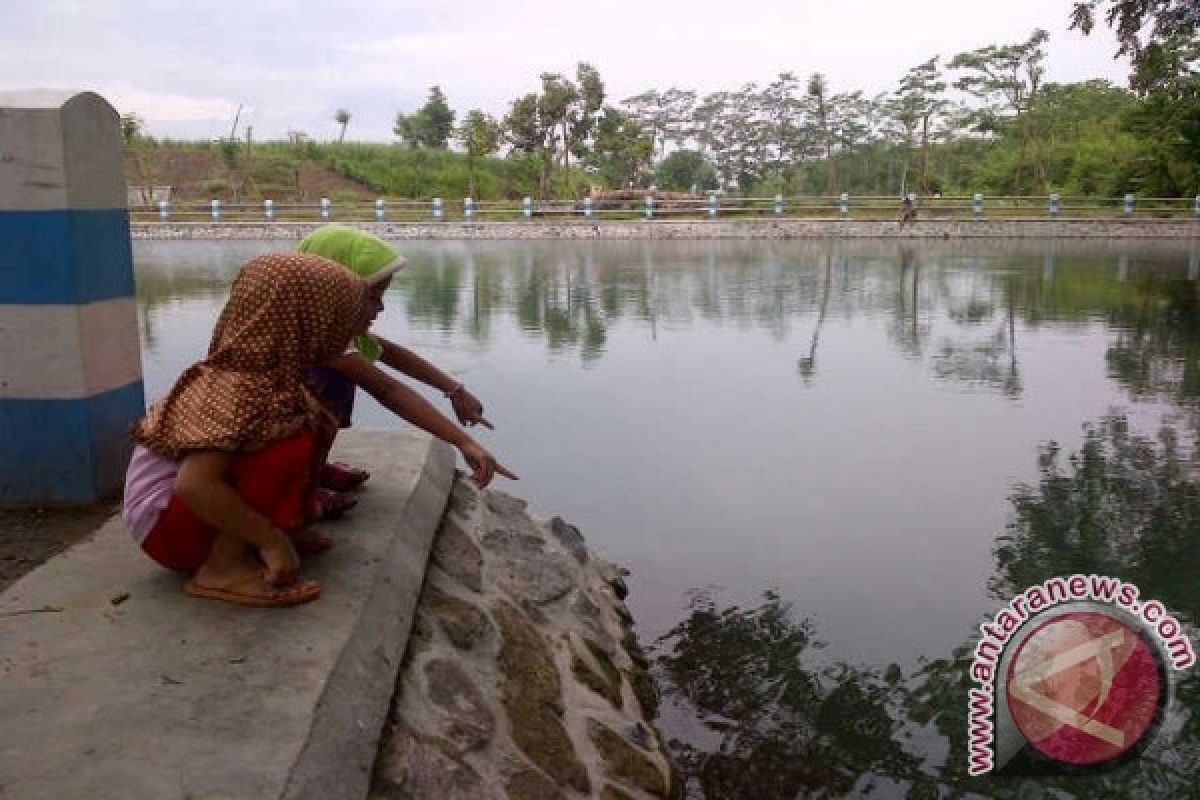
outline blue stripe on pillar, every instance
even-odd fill
[[[124,473],[132,446],[128,431],[129,425],[144,413],[144,389],[140,380],[117,389],[86,398],[66,400],[0,398],[0,494],[9,506],[64,505],[85,504],[116,495],[123,485]]]
[[[123,209],[96,210],[0,211],[0,304],[81,304],[118,297],[133,296],[132,255],[127,211]]]

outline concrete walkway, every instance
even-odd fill
[[[303,575],[323,581],[320,599],[293,609],[247,609],[184,596],[181,578],[154,565],[135,548],[118,516],[95,535],[30,573],[0,595],[0,797],[141,800],[263,798],[365,798],[378,740],[411,624],[433,536],[444,510],[453,479],[454,453],[448,445],[412,432],[349,432],[340,437],[335,457],[371,469],[373,477],[356,510],[324,529],[338,542],[331,552],[307,559]]]

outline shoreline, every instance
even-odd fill
[[[131,238],[135,240],[295,240],[330,222],[343,222],[392,240],[679,240],[757,239],[772,240],[842,238],[857,239],[1143,239],[1200,240],[1200,218],[1139,220],[1111,219],[1049,219],[1043,217],[992,219],[923,219],[901,230],[896,220],[819,218],[779,219],[579,221],[439,222],[385,222],[342,220],[314,222],[131,222]]]

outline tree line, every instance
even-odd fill
[[[396,115],[393,131],[401,147],[342,143],[351,114],[338,108],[338,146],[319,147],[319,156],[338,171],[384,193],[416,197],[440,196],[576,198],[593,187],[735,192],[746,195],[868,195],[985,193],[992,195],[1038,195],[1055,192],[1071,195],[1190,197],[1200,192],[1200,17],[1193,0],[1082,0],[1071,8],[1072,26],[1087,34],[1101,18],[1116,30],[1120,55],[1129,55],[1133,67],[1128,89],[1100,80],[1056,84],[1045,79],[1048,32],[1036,29],[1023,41],[993,44],[951,55],[934,55],[898,76],[894,89],[876,94],[834,88],[823,73],[782,72],[770,81],[704,94],[688,88],[649,89],[614,103],[597,68],[580,62],[573,75],[542,73],[537,90],[514,98],[499,118],[475,108],[459,116],[440,87],[432,86],[422,107]],[[298,132],[289,138],[315,152],[312,142]]]
[[[1200,46],[1195,35],[1198,15],[1185,0],[1157,2],[1088,0],[1074,4],[1072,25],[1088,34],[1099,12],[1117,29],[1120,53],[1132,57],[1133,69],[1128,90],[1101,80],[1062,84],[1045,81],[1048,32],[1036,29],[1023,41],[990,45],[944,57],[936,55],[910,68],[891,91],[870,95],[858,90],[836,91],[823,73],[782,72],[771,81],[702,95],[689,88],[650,89],[612,104],[597,68],[580,62],[574,76],[542,73],[539,90],[514,98],[502,119],[473,108],[458,125],[441,89],[432,86],[427,103],[414,113],[397,115],[394,133],[408,148],[444,148],[455,141],[466,155],[470,174],[476,160],[501,152],[532,157],[539,165],[538,190],[543,199],[556,193],[555,174],[567,179],[557,190],[578,193],[571,171],[572,163],[592,176],[582,181],[613,187],[658,187],[685,191],[716,189],[763,194],[881,194],[985,191],[994,194],[1044,194],[1048,192],[1114,196],[1129,192],[1159,196],[1189,196],[1200,190]]]

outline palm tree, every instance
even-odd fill
[[[351,115],[349,111],[345,109],[338,109],[335,114],[335,120],[341,127],[338,140],[338,144],[341,144],[344,138],[346,128],[351,118]]]

